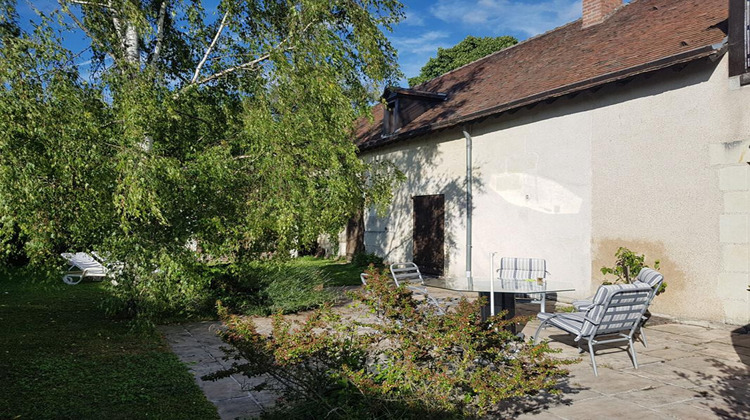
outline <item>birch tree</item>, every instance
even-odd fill
[[[517,44],[518,40],[514,37],[510,36],[486,37],[475,37],[470,35],[454,46],[449,48],[438,48],[436,56],[429,59],[427,63],[420,69],[420,74],[408,80],[409,86],[413,87],[420,84],[493,53]]]
[[[377,90],[396,77],[396,55],[383,32],[401,18],[401,4],[392,0],[313,0],[219,1],[209,9],[197,0],[59,0],[57,11],[38,14],[33,25],[20,25],[14,0],[0,1],[0,244],[15,236],[33,261],[53,261],[64,250],[103,250],[127,264],[119,290],[169,306],[186,306],[211,284],[209,279],[195,275],[207,256],[252,259],[269,250],[280,253],[313,242],[321,232],[335,233],[364,201],[388,199],[382,184],[392,180],[380,169],[366,166],[357,157],[352,138],[354,120],[366,115]],[[86,39],[82,52],[66,48],[72,35]],[[184,245],[192,240],[201,245],[202,260]],[[88,58],[92,61],[84,75],[80,63]]]

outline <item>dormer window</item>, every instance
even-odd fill
[[[739,76],[741,85],[750,84],[750,0],[730,0],[729,5],[729,76]]]
[[[383,127],[383,131],[382,136],[387,137],[397,134],[400,130],[428,110],[435,104],[447,100],[447,95],[443,93],[435,93],[410,89],[398,88],[389,87],[384,90],[383,99],[387,102],[384,110]]]

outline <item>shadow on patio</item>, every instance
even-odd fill
[[[654,319],[646,331],[648,348],[638,341],[636,348],[639,369],[634,369],[629,356],[624,347],[604,348],[596,353],[600,374],[598,378],[594,376],[587,354],[581,354],[582,362],[571,367],[570,383],[582,389],[576,394],[565,394],[572,403],[552,406],[547,409],[525,414],[518,418],[587,419],[601,418],[666,419],[750,418],[750,389],[747,384],[750,377],[750,338],[746,328],[724,325],[713,325],[709,328],[675,323],[662,319]],[[567,336],[559,330],[549,329],[542,333],[542,337],[551,339],[552,346],[561,350],[561,356],[575,357],[578,352],[572,336]],[[534,333],[539,323],[535,320],[525,326],[523,331],[528,336]]]
[[[598,377],[594,376],[587,353],[579,355],[573,337],[553,328],[542,331],[542,339],[551,338],[551,347],[561,350],[560,357],[581,357],[581,362],[570,366],[570,376],[559,385],[562,395],[541,394],[521,403],[504,407],[503,417],[523,419],[682,419],[750,418],[750,335],[747,328],[717,324],[710,327],[681,324],[654,316],[646,328],[648,348],[638,341],[636,348],[639,369],[635,370],[624,347],[601,347],[597,352]],[[274,396],[248,390],[254,379],[236,377],[216,383],[202,381],[199,376],[222,365],[221,341],[214,333],[219,324],[207,322],[162,328],[172,348],[196,376],[196,380],[211,401],[218,405],[221,418],[234,418],[238,416],[256,416],[273,404]],[[540,306],[533,304],[518,304],[517,313],[524,315],[534,315]],[[528,337],[532,337],[539,323],[536,319],[518,327]],[[347,316],[357,318],[368,315],[340,305],[340,310]],[[270,319],[257,319],[259,330],[270,329]]]

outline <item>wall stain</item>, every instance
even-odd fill
[[[695,278],[684,271],[678,262],[669,258],[669,253],[662,241],[656,241],[613,239],[608,238],[592,241],[592,286],[594,290],[606,279],[613,280],[614,276],[603,276],[600,270],[603,266],[612,267],[615,263],[615,253],[619,247],[625,247],[638,254],[645,255],[645,264],[653,268],[655,260],[660,260],[659,272],[663,274],[667,285],[666,291],[655,299],[651,306],[653,312],[682,318],[705,319],[722,319],[724,315],[722,302],[715,296],[715,285],[706,284],[704,279]],[[688,302],[695,302],[695,293],[700,293],[699,288],[707,291],[703,296],[705,307],[695,308]],[[714,314],[709,313],[713,309]]]

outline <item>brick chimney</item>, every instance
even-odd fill
[[[582,7],[583,11],[582,16],[582,28],[586,28],[603,22],[606,18],[620,6],[623,4],[623,0],[582,0]]]

